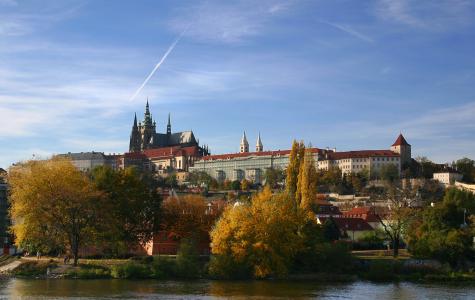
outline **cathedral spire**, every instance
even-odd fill
[[[167,133],[167,135],[171,135],[171,125],[170,116],[170,112],[168,115]]]
[[[256,152],[262,152],[263,150],[263,145],[261,139],[260,133],[259,131],[258,138],[256,144]]]
[[[133,128],[136,128],[137,126],[137,116],[135,112],[134,115],[134,121]]]
[[[147,97],[147,99],[146,106],[144,116],[144,125],[147,126],[147,125],[151,126],[152,124],[152,118],[150,112],[149,101]]]

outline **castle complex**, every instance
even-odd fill
[[[276,168],[285,169],[289,162],[290,150],[268,151],[263,151],[263,146],[260,133],[256,143],[256,152],[249,152],[249,145],[245,132],[241,138],[240,147],[240,153],[235,153],[206,156],[195,162],[189,171],[201,171],[205,172],[219,181],[230,180],[239,180],[246,179],[255,183],[262,183],[264,178],[265,171],[270,168]],[[401,133],[396,140],[388,150],[364,150],[337,152],[336,149],[326,149],[312,148],[312,152],[316,161],[316,165],[319,170],[329,170],[330,168],[337,167],[345,174],[367,172],[369,176],[377,176],[387,165],[395,165],[400,172],[404,166],[409,164],[411,160],[411,146],[405,139]]]
[[[206,173],[221,182],[227,180],[241,180],[246,179],[254,183],[263,183],[265,173],[267,169],[276,168],[285,169],[289,162],[290,150],[265,151],[259,132],[254,149],[251,153],[246,131],[242,134],[238,153],[211,155],[207,146],[200,146],[192,131],[172,132],[171,120],[169,115],[165,133],[157,133],[157,122],[152,117],[149,104],[147,99],[143,120],[138,122],[135,114],[130,136],[129,151],[120,155],[106,155],[97,152],[64,154],[64,156],[71,158],[74,164],[83,171],[87,171],[98,165],[108,165],[114,168],[126,168],[130,166],[149,171],[164,177],[174,173],[180,181],[185,181],[188,173],[192,171],[201,171]],[[328,149],[311,148],[318,170],[328,170],[337,166],[345,174],[367,172],[369,176],[376,177],[387,165],[394,165],[400,171],[408,166],[411,162],[411,146],[405,139],[401,133],[392,145],[386,150],[365,150],[337,152],[336,149]]]

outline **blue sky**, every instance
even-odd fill
[[[173,131],[193,129],[201,143],[209,144],[212,153],[237,152],[242,131],[246,130],[252,148],[260,130],[265,149],[287,149],[293,139],[302,139],[318,147],[335,147],[339,150],[387,149],[401,131],[413,147],[413,156],[424,155],[438,162],[445,162],[465,156],[475,158],[475,5],[473,1],[451,0],[297,1],[49,1],[0,0],[0,167],[8,167],[11,163],[36,156],[45,157],[54,153],[86,151],[123,152],[127,150],[134,111],[141,117],[147,96],[161,132],[165,130],[167,113],[171,112]],[[139,95],[131,102],[131,97],[173,42],[188,27],[183,37]]]

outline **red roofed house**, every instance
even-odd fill
[[[366,221],[360,218],[335,217],[333,219],[340,231],[342,239],[349,240],[353,242],[359,240],[363,236],[368,233],[374,230]],[[327,221],[328,217],[317,217],[317,223],[323,225]]]
[[[362,219],[368,223],[373,229],[381,228],[382,224],[381,226],[380,220],[376,212],[376,211],[375,207],[371,206],[369,207],[355,207],[348,211],[343,212],[343,217],[348,218],[358,218]]]

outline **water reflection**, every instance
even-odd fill
[[[73,297],[77,299],[89,299],[93,298],[108,299],[157,299],[182,299],[186,298],[201,299],[231,298],[236,299],[265,299],[272,298],[295,299],[395,299],[475,299],[475,286],[450,286],[430,284],[429,285],[405,283],[376,284],[363,281],[345,284],[337,283],[331,283],[279,281],[243,281],[239,282],[231,281],[150,281],[104,280],[43,280],[9,279],[0,281],[0,298],[45,299],[65,299]]]

